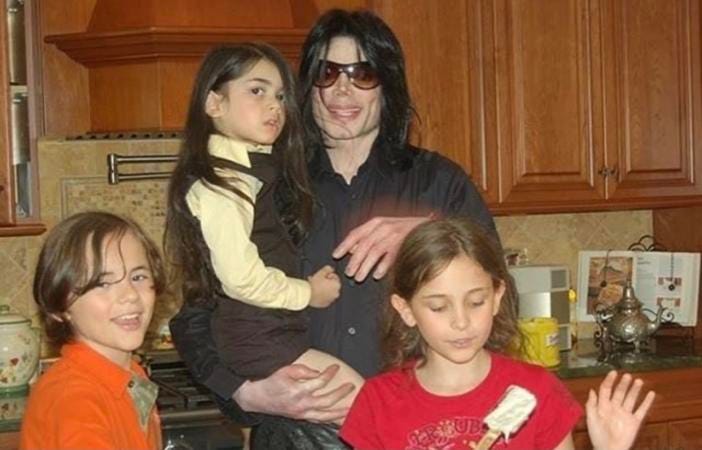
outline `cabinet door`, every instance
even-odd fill
[[[19,432],[0,432],[0,450],[16,450],[19,446],[20,439]]]
[[[500,163],[500,209],[522,211],[537,210],[546,211],[552,206],[574,205],[604,200],[604,180],[595,172],[602,164],[603,130],[602,83],[600,61],[599,2],[583,0],[487,0],[482,3],[490,9],[494,19],[496,67],[497,129]]]
[[[11,156],[11,147],[9,123],[10,111],[10,97],[8,59],[6,7],[6,1],[0,4],[0,38],[0,149],[0,227],[14,222],[14,218],[13,209],[14,205],[13,198],[13,186]]]
[[[604,35],[605,70],[614,72],[606,89],[616,94],[608,97],[606,108],[612,120],[607,123],[608,146],[605,166],[614,172],[607,185],[609,198],[615,200],[647,200],[647,206],[667,206],[666,197],[688,196],[702,193],[702,183],[694,180],[702,175],[702,78],[700,72],[700,0],[623,0],[602,2],[607,31]]]
[[[670,448],[675,450],[679,447],[673,446],[669,446],[668,433],[668,425],[663,422],[658,424],[646,424],[640,431],[632,448],[638,450],[657,450]],[[573,434],[574,444],[575,449],[580,450],[592,450],[592,444],[586,431],[578,431]]]
[[[483,40],[490,37],[491,19],[479,1],[451,0],[415,0],[410,3],[391,0],[373,1],[374,10],[389,24],[401,43],[406,57],[408,83],[415,104],[417,115],[413,130],[412,142],[417,145],[440,152],[460,164],[469,174],[485,199],[489,203],[497,201],[497,162],[494,132],[488,135],[486,123],[494,121],[494,99],[488,98],[493,90],[484,84],[494,82],[486,73],[492,70],[490,55],[484,54]]]
[[[674,449],[690,449],[690,450],[702,448],[702,419],[673,422],[669,423],[669,448]]]

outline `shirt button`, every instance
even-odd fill
[[[347,331],[349,335],[356,335],[357,332],[355,328],[353,327],[349,327]]]

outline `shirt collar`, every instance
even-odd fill
[[[251,164],[249,156],[249,152],[254,153],[258,153],[271,154],[272,150],[272,146],[266,145],[254,145],[237,140],[218,134],[213,134],[209,137],[208,144],[208,150],[210,155],[231,161],[251,169]]]
[[[376,139],[366,160],[359,168],[358,173],[361,174],[369,170],[376,170],[381,176],[386,176],[390,174],[395,170],[397,164],[389,159],[387,154],[382,147],[384,146]],[[312,177],[321,176],[325,174],[333,175],[336,173],[333,168],[326,148],[322,148],[321,150],[316,152],[314,157],[310,164],[309,172]]]
[[[88,373],[96,380],[103,384],[114,396],[118,398],[124,395],[127,391],[129,382],[134,374],[145,377],[144,371],[135,361],[131,361],[131,371],[124,369],[96,351],[83,342],[72,342],[63,345],[61,349],[61,356],[79,366],[81,370]]]

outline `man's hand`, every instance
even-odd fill
[[[633,444],[639,429],[656,395],[653,391],[649,391],[638,408],[633,410],[644,382],[637,378],[631,386],[632,378],[630,374],[624,374],[613,392],[614,381],[618,378],[616,371],[610,371],[599,387],[599,396],[591,388],[586,405],[587,423],[590,439],[595,450],[628,450]]]
[[[339,259],[351,252],[351,256],[344,273],[349,277],[353,277],[357,282],[363,282],[376,264],[377,266],[373,274],[374,279],[380,279],[385,276],[388,270],[394,262],[401,243],[411,230],[429,219],[429,217],[375,217],[350,231],[346,237],[336,248],[332,254],[334,258]]]
[[[247,411],[282,416],[316,422],[332,422],[344,418],[348,411],[348,407],[335,407],[339,401],[351,393],[355,388],[353,384],[349,383],[340,386],[332,391],[319,395],[314,394],[324,388],[335,375],[339,369],[339,365],[332,365],[320,372],[300,364],[295,364],[283,367],[265,379],[254,381],[247,381],[233,394],[233,399],[243,409]]]

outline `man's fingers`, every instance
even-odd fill
[[[284,373],[291,378],[298,381],[304,381],[314,379],[320,377],[320,372],[316,370],[302,364],[291,364],[293,365],[286,366],[279,370],[286,372]]]
[[[339,408],[335,406],[355,389],[355,385],[351,383],[345,383],[331,391],[318,395],[313,396],[306,405],[307,412],[303,416],[304,420],[319,421],[333,421],[344,417],[348,411],[348,407]]]
[[[361,270],[368,259],[374,252],[377,244],[376,241],[376,234],[365,238],[354,247],[350,258],[345,269],[345,274],[350,277],[353,277]]]
[[[379,280],[383,278],[388,272],[395,260],[397,255],[397,250],[389,252],[385,254],[377,265],[376,269],[373,273],[373,277],[375,280]]]
[[[365,237],[373,232],[380,222],[379,218],[373,218],[350,231],[341,243],[336,247],[332,253],[333,258],[338,259],[342,258],[344,256]]]
[[[321,372],[318,371],[301,364],[294,364],[284,368],[289,377],[299,382],[302,388],[308,392],[313,392],[318,389],[325,387],[341,368],[338,364],[331,365]]]
[[[385,250],[376,246],[368,251],[365,255],[360,265],[353,276],[356,281],[360,282],[364,281],[373,268],[383,256],[385,252]]]

